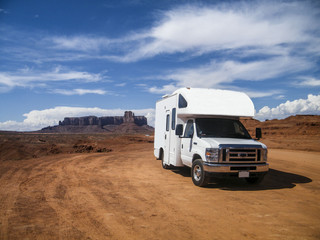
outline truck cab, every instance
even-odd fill
[[[237,177],[244,178],[250,183],[260,183],[268,170],[267,155],[267,147],[263,144],[253,139],[240,121],[236,118],[206,118],[200,117],[188,119],[184,127],[185,131],[183,132],[183,125],[177,127],[176,133],[181,139],[181,157],[182,163],[192,169],[191,173],[194,184],[198,186],[202,186],[207,184],[208,180],[211,176],[218,177]]]

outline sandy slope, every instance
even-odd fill
[[[125,147],[115,147],[124,140],[113,139],[112,152],[104,153],[59,154],[18,161],[7,160],[0,162],[0,239],[320,239],[320,153],[286,150],[269,150],[271,170],[260,187],[250,186],[241,181],[218,181],[206,188],[200,188],[193,185],[188,170],[163,170],[160,161],[155,160],[153,153],[153,146],[151,142],[141,140],[126,142]]]
[[[257,120],[244,118],[241,120],[246,127],[250,131],[251,136],[255,136],[255,128],[262,128],[263,138],[260,140],[263,142],[270,148],[291,149],[307,151],[320,151],[320,115],[299,115],[295,116],[291,116],[285,119],[279,120],[276,119],[262,122],[260,122]]]

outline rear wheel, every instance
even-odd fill
[[[206,177],[206,174],[204,170],[203,165],[201,160],[198,159],[193,162],[191,170],[191,175],[193,183],[197,186],[198,186],[202,187],[207,185],[208,183],[208,177]]]
[[[161,159],[162,163],[162,167],[165,169],[169,169],[169,165],[166,164],[163,159]]]
[[[167,165],[164,161],[164,155],[162,150],[160,153],[160,155],[159,159],[161,160],[162,166],[164,169],[169,169],[169,165]]]

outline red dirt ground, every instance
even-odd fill
[[[267,143],[269,150],[270,172],[259,186],[248,185],[243,180],[217,180],[204,189],[193,185],[188,168],[164,170],[153,155],[153,136],[136,135],[76,134],[34,134],[1,132],[0,137],[0,239],[229,239],[320,239],[320,165],[319,134],[307,132],[317,127],[319,122],[312,120],[310,126],[300,125],[296,121],[294,126],[304,128],[307,134],[292,132],[292,123],[286,131],[281,128],[277,131],[272,128],[282,124],[268,126],[261,141]],[[310,123],[304,119],[305,124]]]

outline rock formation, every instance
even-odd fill
[[[38,132],[47,133],[101,133],[124,134],[128,133],[131,134],[139,133],[144,134],[152,134],[154,130],[153,128],[147,125],[147,118],[143,116],[135,116],[133,112],[129,111],[125,111],[124,116],[110,116],[98,117],[94,116],[76,117],[65,117],[63,121],[59,121],[59,125],[55,126],[50,126],[42,129]]]
[[[94,116],[76,117],[65,117],[63,121],[59,121],[59,126],[92,126],[96,125],[102,127],[106,125],[120,125],[124,123],[134,123],[139,126],[147,125],[147,121],[146,117],[142,116],[134,116],[134,113],[130,111],[126,111],[123,117],[119,116],[98,117]]]

